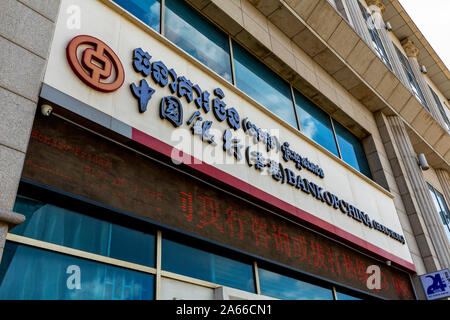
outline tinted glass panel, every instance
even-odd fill
[[[448,207],[442,194],[436,190],[435,189],[437,199],[439,203],[441,211],[440,212],[441,219],[443,223],[446,234],[449,241],[450,241],[450,212]]]
[[[361,300],[361,299],[356,297],[345,294],[337,291],[336,293],[337,297],[337,300]]]
[[[285,300],[333,300],[332,291],[328,289],[305,282],[289,277],[259,268],[259,274],[261,294]]]
[[[253,270],[251,265],[243,263],[200,250],[165,239],[162,240],[162,269],[168,271],[203,280],[246,291],[255,292],[253,276]]]
[[[154,276],[152,275],[133,271],[126,269],[39,249],[7,242],[5,248],[0,266],[0,299],[29,300],[80,300],[149,300],[153,299]]]
[[[334,120],[334,125],[339,146],[341,153],[342,159],[347,163],[365,175],[370,178],[372,177],[361,141],[344,127],[335,121]]]
[[[165,36],[170,40],[187,52],[209,67],[227,80],[232,82],[231,67],[231,63],[229,51],[229,40],[227,35],[222,32],[215,26],[195,10],[182,0],[165,0]]]
[[[450,129],[450,121],[445,111],[440,99],[434,90],[429,86],[429,88],[437,105],[440,112],[442,116],[443,117],[448,129]]]
[[[14,211],[26,215],[26,221],[13,229],[12,233],[39,240],[93,253],[152,267],[155,267],[155,239],[154,235],[145,233],[120,226],[72,211],[34,200],[18,196],[15,204]]]
[[[429,109],[425,99],[421,90],[417,82],[408,60],[395,45],[394,47],[395,49],[398,57],[402,64],[402,66],[407,76],[410,86],[412,92],[415,96],[429,112]]]
[[[329,115],[316,106],[309,100],[296,90],[294,90],[295,100],[297,109],[297,113],[299,118],[301,131],[307,136],[331,152],[337,156],[339,156],[335,140]]]
[[[235,42],[233,42],[233,53],[235,64],[236,83],[237,87],[282,119],[298,129],[290,91],[290,86],[266,66]]]
[[[371,15],[367,12],[366,8],[358,1],[358,4],[365,22],[366,22],[367,27],[372,40],[372,45],[378,57],[392,70],[387,54],[381,41],[380,37],[376,28],[376,25]]]
[[[429,191],[432,198],[438,214],[442,223],[444,227],[444,230],[446,234],[449,241],[450,241],[450,212],[442,194],[441,194],[430,185],[428,184]]]
[[[160,32],[160,0],[112,0],[116,3],[145,23],[158,32]]]

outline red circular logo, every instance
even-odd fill
[[[105,43],[94,37],[85,35],[81,35],[72,39],[68,45],[66,52],[68,61],[72,69],[84,83],[97,90],[104,92],[113,92],[122,86],[125,76],[122,64],[118,57],[111,48],[108,47]],[[83,45],[85,47],[81,57],[81,62],[78,58],[78,48]],[[113,69],[115,71],[114,78],[110,80]]]

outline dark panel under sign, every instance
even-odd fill
[[[226,193],[222,192],[166,166],[160,164],[54,117],[45,118],[36,117],[32,132],[23,177],[115,208],[159,222],[292,267],[380,296],[393,299],[414,299],[408,274],[382,265],[377,261],[285,220]],[[381,290],[368,290],[366,269],[370,265],[379,265],[381,269]]]

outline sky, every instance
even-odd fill
[[[448,68],[450,70],[450,37],[449,33],[450,29],[450,0],[399,0],[399,1],[413,21]]]

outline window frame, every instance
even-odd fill
[[[434,205],[436,212],[441,222],[449,242],[450,244],[450,208],[446,201],[446,200],[443,194],[441,193],[429,183],[427,181],[427,184],[431,197],[436,199],[433,199],[433,203],[437,202],[438,208]],[[444,203],[445,207],[447,208],[442,208],[438,195],[440,195],[440,197]],[[443,219],[445,219],[447,223],[444,223]],[[437,211],[438,209],[441,211]]]
[[[445,111],[444,107],[441,102],[441,100],[438,95],[431,87],[429,84],[427,84],[429,89],[430,90],[435,101],[442,116],[447,127],[447,130],[450,130],[450,121]]]
[[[35,199],[69,209],[84,207],[97,209],[89,212],[95,212],[93,216],[99,219],[104,219],[104,215],[114,218],[113,221],[121,221],[118,224],[142,231],[156,231],[156,269],[82,251],[12,234],[8,234],[6,241],[16,244],[34,247],[56,253],[72,256],[79,259],[85,259],[113,266],[150,274],[154,276],[154,287],[153,299],[158,300],[161,293],[160,283],[162,278],[180,281],[212,289],[222,287],[218,284],[193,278],[179,274],[175,274],[162,269],[161,259],[162,235],[167,238],[191,245],[196,249],[202,250],[206,248],[208,252],[244,263],[250,264],[253,271],[252,275],[254,281],[255,294],[261,295],[258,271],[261,266],[269,271],[288,276],[295,275],[295,279],[334,290],[345,290],[348,294],[367,299],[384,299],[384,298],[343,285],[315,275],[311,275],[301,270],[295,269],[278,262],[267,259],[194,235],[187,232],[163,226],[117,209],[106,207],[99,203],[91,202],[85,198],[63,192],[48,186],[25,179],[21,179],[19,186],[18,195]]]
[[[430,112],[430,110],[424,95],[412,70],[412,68],[407,58],[396,45],[394,45],[397,55],[400,61],[407,78],[410,89],[410,90],[418,101],[422,104],[427,111]]]
[[[377,56],[381,59],[386,66],[392,71],[393,69],[386,50],[381,40],[381,38],[375,26],[375,23],[373,18],[369,11],[365,8],[359,0],[357,0],[360,10],[371,39],[372,41],[372,47]],[[370,21],[374,28],[369,28],[368,21]]]

